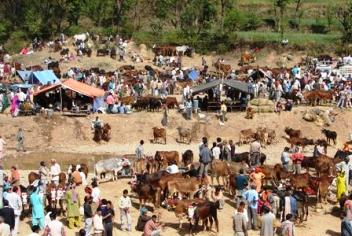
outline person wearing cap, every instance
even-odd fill
[[[69,187],[71,188],[66,192],[65,198],[67,213],[68,227],[71,229],[75,227],[80,227],[81,223],[81,218],[79,209],[80,207],[80,200],[79,195],[75,188],[77,187],[75,186],[77,185],[73,184]]]
[[[57,187],[59,183],[59,175],[61,171],[61,167],[60,166],[56,161],[55,159],[52,159],[51,162],[50,172],[51,180]]]
[[[149,210],[145,207],[142,207],[140,210],[140,214],[137,222],[136,229],[138,231],[143,231],[146,223],[151,219],[151,217],[147,215],[148,211]]]
[[[256,192],[256,187],[255,185],[251,185],[251,188],[245,192],[244,193],[243,195],[245,199],[248,203],[248,212],[247,210],[248,216],[248,229],[252,229],[257,230],[258,226],[257,225],[257,212],[259,196],[257,190]]]

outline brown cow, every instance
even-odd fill
[[[162,165],[165,168],[169,165],[174,162],[178,165],[180,161],[179,154],[177,151],[157,151],[155,155],[154,159],[158,164],[158,169],[159,171]]]
[[[153,142],[156,143],[157,143],[158,139],[162,139],[164,140],[164,144],[166,144],[166,130],[163,128],[161,128],[153,127],[153,138],[154,136]]]
[[[241,130],[239,136],[239,145],[242,145],[244,143],[248,143],[254,139],[255,139],[256,135],[256,132],[252,129],[243,129],[245,130]]]
[[[256,60],[256,56],[253,54],[248,53],[250,52],[245,52],[241,55],[240,64],[241,65],[243,65],[255,62]]]
[[[341,162],[341,160],[337,158],[334,159],[329,157],[325,155],[320,155],[319,157],[315,158],[314,165],[315,168],[319,176],[320,175],[324,173],[325,174],[331,175],[329,176],[335,175],[336,171],[335,166],[337,163]]]
[[[192,178],[188,178],[178,179],[168,181],[167,186],[168,186],[169,196],[173,196],[175,192],[189,194],[191,200],[192,198],[193,200],[194,195],[199,189],[199,185],[201,184],[201,180],[197,178],[193,177]]]
[[[39,180],[40,179],[40,175],[38,173],[34,172],[30,172],[28,175],[28,182],[30,186],[35,180]]]
[[[140,182],[135,185],[132,185],[131,187],[132,191],[137,193],[139,201],[139,208],[142,208],[148,201],[154,204],[155,207],[158,207],[159,205],[158,203],[157,205],[158,191],[155,191],[155,188],[149,183],[144,183]]]
[[[301,136],[301,132],[300,130],[296,130],[288,127],[285,128],[285,133],[291,138],[289,139],[294,138],[300,138]]]
[[[225,74],[226,74],[230,73],[232,69],[231,66],[231,65],[220,63],[222,62],[218,61],[214,63],[213,62],[213,66],[218,70],[221,71]]]
[[[192,139],[192,137],[191,130],[187,128],[179,127],[177,128],[179,135],[179,142],[186,143],[190,144]]]
[[[206,202],[205,201],[204,199],[200,199],[196,198],[198,199],[193,199],[175,200],[170,200],[168,204],[170,206],[175,206],[175,207],[174,211],[176,216],[179,220],[179,227],[181,230],[182,226],[182,222],[183,218],[188,216],[188,207],[194,203],[197,204]]]
[[[324,175],[320,177],[311,177],[310,183],[313,190],[314,189],[316,191],[317,195],[317,202],[323,203],[327,203],[327,199],[329,190],[329,188],[334,178],[334,177],[326,175]]]
[[[313,139],[303,138],[298,138],[294,137],[286,140],[292,145],[290,146],[294,146],[301,145],[304,150],[305,146],[312,145],[316,144],[315,143]]]
[[[228,183],[227,178],[230,173],[230,168],[228,165],[228,163],[220,160],[214,160],[211,164],[211,172],[212,172],[211,176],[212,186],[213,184],[213,180],[214,176],[216,177],[218,185],[220,185],[219,177],[222,177],[222,181],[225,188],[228,188]]]
[[[167,108],[171,109],[173,108],[177,108],[179,105],[176,98],[174,97],[167,97],[165,101],[165,103],[167,107]]]
[[[308,188],[310,185],[310,181],[311,175],[310,177],[309,173],[305,173],[303,174],[296,174],[291,176],[290,179],[291,185],[296,189],[301,189]]]

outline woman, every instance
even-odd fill
[[[17,95],[16,93],[11,101],[11,106],[10,110],[12,117],[17,117],[17,116],[19,112],[19,100]]]
[[[345,177],[346,179],[345,172],[340,172],[337,177],[336,179],[337,193],[336,191],[337,200],[341,200],[340,199],[344,194],[346,191],[346,182]]]
[[[142,207],[140,211],[140,214],[137,222],[136,229],[138,231],[144,231],[145,226],[147,222],[151,219],[151,217],[147,215],[148,211],[148,209],[144,207]]]

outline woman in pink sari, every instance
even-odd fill
[[[13,117],[16,117],[18,115],[19,109],[19,102],[18,97],[19,96],[15,95],[12,100],[11,103],[11,107],[10,111]]]

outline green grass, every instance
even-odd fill
[[[273,5],[274,1],[272,0],[240,0],[236,2],[239,4],[242,5],[261,4],[269,4]],[[343,2],[343,0],[334,0],[336,1],[328,0],[305,0],[303,4],[312,4],[312,3],[316,4],[327,5],[325,4],[336,3]],[[295,4],[291,4],[289,5],[293,5]]]
[[[284,38],[287,38],[289,40],[289,44],[293,44],[302,45],[313,43],[314,44],[332,44],[337,42],[337,41],[341,36],[337,34],[324,34],[300,33],[290,32],[285,34],[284,33]],[[250,31],[246,32],[238,32],[239,39],[250,42],[279,42],[280,38],[280,34],[279,33],[269,32],[265,32]]]

